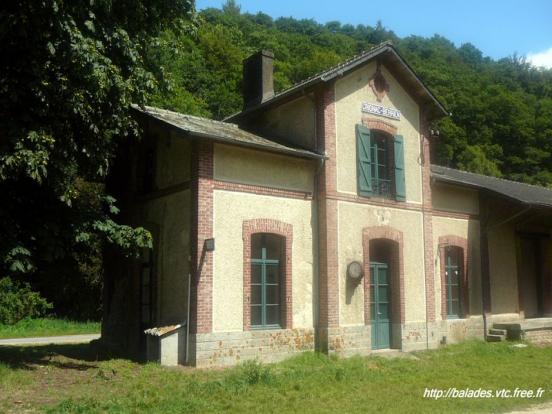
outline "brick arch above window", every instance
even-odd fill
[[[394,125],[379,119],[370,118],[366,117],[362,117],[362,124],[366,127],[371,130],[377,130],[385,132],[393,136],[397,134],[397,127]]]
[[[445,250],[446,247],[456,247],[462,249],[462,266],[461,295],[461,301],[463,313],[462,317],[469,317],[469,286],[468,271],[469,261],[468,240],[463,237],[455,235],[446,235],[444,236],[440,236],[438,242],[441,280],[441,315],[443,320],[447,319],[446,291],[445,287],[446,283],[445,274],[445,263],[446,265]]]
[[[284,294],[281,305],[282,311],[282,315],[281,322],[284,329],[292,329],[292,257],[293,227],[292,225],[281,221],[272,219],[261,218],[243,221],[242,228],[243,250],[243,331],[251,330],[250,298],[251,294],[251,252],[252,234],[265,233],[274,234],[283,237],[285,245],[284,250],[285,258],[282,264],[283,269],[282,274],[283,279]]]
[[[373,226],[363,228],[362,235],[363,244],[364,300],[364,316],[365,324],[369,324],[371,319],[370,310],[370,242],[374,240],[387,240],[393,242],[395,248],[391,258],[394,263],[394,267],[397,271],[396,280],[398,283],[398,290],[393,311],[399,314],[399,319],[395,322],[405,323],[405,307],[404,284],[404,262],[403,249],[404,245],[402,232],[389,226]]]

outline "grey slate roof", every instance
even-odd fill
[[[184,134],[193,137],[206,139],[218,142],[265,150],[267,151],[281,153],[304,158],[323,159],[325,156],[303,149],[284,145],[241,129],[236,125],[231,123],[211,120],[206,118],[198,117],[179,113],[154,107],[146,106],[142,108],[137,105],[133,104],[132,108],[136,111],[151,119],[155,120]]]
[[[395,71],[394,75],[399,76],[402,80],[410,85],[409,90],[421,101],[429,105],[430,113],[436,118],[450,115],[443,104],[436,98],[406,62],[399,54],[390,41],[386,41],[343,62],[333,67],[312,76],[284,90],[277,93],[270,99],[256,106],[232,115],[225,119],[233,122],[241,119],[261,108],[271,105],[283,99],[321,82],[327,82],[337,77],[339,77],[365,63],[377,57],[383,63]]]
[[[508,180],[472,173],[450,168],[435,165],[431,165],[432,178],[444,182],[462,185],[478,189],[487,190],[520,202],[529,205],[548,207],[552,207],[552,190],[546,188]]]

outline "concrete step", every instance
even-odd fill
[[[507,331],[506,329],[502,329],[492,328],[490,329],[489,330],[489,334],[498,335],[508,336],[507,335]]]
[[[487,334],[486,338],[487,342],[500,342],[505,340],[506,338],[506,336],[505,335]]]

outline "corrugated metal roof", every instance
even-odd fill
[[[226,122],[212,120],[148,106],[142,108],[133,104],[132,108],[140,113],[171,127],[187,135],[199,138],[209,139],[218,142],[260,149],[268,151],[286,154],[304,158],[322,159],[326,156],[303,149],[284,145],[241,129],[237,125]]]
[[[267,106],[307,88],[321,82],[326,82],[340,76],[366,62],[371,60],[376,57],[381,56],[388,64],[392,65],[401,71],[403,78],[412,84],[417,86],[417,94],[426,98],[425,100],[433,106],[433,113],[437,116],[446,116],[449,114],[442,103],[435,97],[396,50],[390,41],[386,41],[343,62],[335,66],[314,75],[288,88],[277,93],[270,99],[256,106],[241,111],[226,118],[229,121],[234,121],[240,119],[257,110]]]
[[[548,207],[552,207],[552,190],[546,188],[494,177],[477,174],[440,166],[432,165],[431,168],[433,178],[440,181],[468,186],[474,188],[487,190],[520,202],[525,204]]]

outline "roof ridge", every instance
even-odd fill
[[[340,68],[341,67],[345,66],[358,59],[361,59],[369,53],[379,48],[386,46],[393,46],[392,40],[387,40],[382,42],[351,57],[329,68],[322,71],[316,73],[280,91],[273,96],[275,97],[285,92],[294,88],[301,84],[305,83],[324,74],[332,72]]]
[[[539,185],[531,184],[504,178],[498,177],[466,171],[461,169],[448,167],[435,164],[432,164],[432,166],[446,169],[453,170],[468,174],[475,175],[491,179],[522,185],[539,189],[543,189],[548,191],[552,191],[552,188],[547,187]]]

